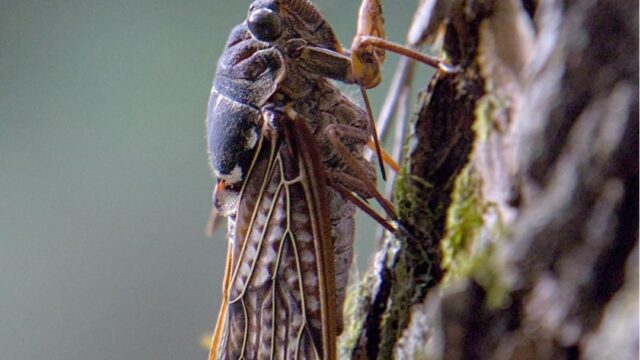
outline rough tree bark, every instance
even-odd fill
[[[404,232],[387,239],[367,275],[352,295],[351,308],[341,345],[342,358],[375,359],[509,359],[638,358],[638,2],[621,0],[478,0],[426,1],[422,5],[431,10],[416,14],[426,30],[424,38],[444,28],[443,53],[460,70],[454,74],[437,73],[421,97],[408,147],[405,170],[396,182],[395,196]]]

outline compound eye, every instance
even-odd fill
[[[247,22],[250,31],[258,40],[265,41],[273,41],[279,38],[282,32],[281,22],[277,14],[271,10],[264,8],[260,8],[251,12],[250,13]]]

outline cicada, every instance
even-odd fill
[[[379,1],[365,0],[362,6],[358,34],[351,51],[343,49],[330,26],[308,0],[257,0],[250,5],[247,19],[233,29],[218,63],[209,103],[206,123],[210,162],[217,181],[214,192],[214,206],[228,218],[228,247],[221,308],[214,333],[210,359],[334,359],[336,355],[336,338],[342,328],[341,310],[352,260],[355,208],[364,204],[358,199],[376,197],[389,217],[393,217],[393,208],[375,189],[375,170],[363,154],[373,132],[369,114],[340,92],[330,79],[356,84],[364,88],[373,87],[380,81],[379,64],[384,60],[384,51],[378,47],[365,44],[363,40],[384,38]],[[385,219],[377,217],[378,221],[393,230]]]

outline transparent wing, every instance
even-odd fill
[[[326,196],[326,183],[314,140],[304,122],[292,120],[279,113],[278,129],[269,128],[263,132],[258,151],[241,193],[240,200],[230,235],[230,276],[223,303],[227,308],[217,326],[222,326],[221,336],[214,359],[335,359],[336,316],[332,245]]]

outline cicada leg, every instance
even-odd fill
[[[385,39],[384,24],[380,0],[363,0],[361,4],[358,16],[357,31],[351,46],[352,73],[355,78],[356,82],[366,89],[377,86],[381,80],[380,67],[385,58],[385,50],[390,51],[405,56],[446,72],[455,72],[455,68],[438,58],[430,56],[414,50],[409,47],[392,42]]]
[[[395,173],[399,172],[400,168],[399,164],[394,160],[394,155],[390,154],[385,150],[381,147],[381,153],[382,161],[390,167]],[[367,143],[367,147],[368,147],[373,151],[375,151],[375,142],[372,140]]]
[[[382,225],[386,229],[391,232],[395,232],[396,228],[388,221],[381,216],[362,200],[358,196],[354,195],[352,191],[347,187],[338,182],[331,184],[333,188],[363,211],[368,215],[375,221]]]
[[[381,175],[384,181],[386,181],[386,174],[385,169],[383,164],[384,160],[376,127],[369,99],[365,88],[361,86],[360,88],[362,97],[366,108],[367,115],[371,129],[372,133],[374,147],[378,161],[380,170],[381,170]]]
[[[341,138],[346,137],[354,139],[360,139],[364,141],[368,139],[369,135],[363,133],[362,129],[356,128],[348,125],[340,124],[332,124],[326,126],[324,130],[324,134],[335,150],[340,154],[342,158],[354,173],[359,174],[366,174],[366,172],[343,143]],[[359,180],[367,193],[373,196],[380,204],[389,217],[395,218],[395,211],[392,204],[377,191],[375,184],[364,176],[360,176]]]
[[[344,195],[353,203],[390,231],[395,231],[395,228],[386,220],[380,216],[372,209],[358,198],[354,193],[366,194],[366,197],[373,197],[378,202],[388,218],[395,221],[397,217],[393,204],[382,195],[377,189],[375,183],[368,178],[367,172],[344,144],[341,138],[349,138],[359,140],[365,143],[370,137],[369,132],[362,129],[344,124],[330,124],[323,129],[323,133],[334,149],[350,169],[356,176],[351,175],[335,171],[328,171],[327,178],[331,186],[337,191]],[[287,112],[290,118],[299,121],[306,121],[294,110],[288,107]]]
[[[381,81],[380,67],[384,60],[386,50],[398,53],[448,72],[454,71],[452,67],[439,59],[425,55],[407,47],[393,43],[384,39],[384,24],[380,0],[363,0],[359,10],[357,32],[351,47],[351,51],[344,51],[338,45],[338,51],[313,46],[302,43],[292,43],[289,50],[292,57],[296,59],[300,65],[308,71],[344,82],[356,84],[360,86],[370,124],[371,133],[363,134],[362,129],[351,129],[337,125],[330,125],[324,133],[355,173],[364,173],[361,167],[341,142],[340,137],[345,136],[358,138],[368,142],[369,136],[373,136],[373,146],[377,155],[383,179],[386,179],[384,161],[397,170],[397,165],[388,154],[383,154],[377,136],[376,128],[367,94],[365,89],[375,87]],[[375,185],[362,177],[354,182],[364,182],[359,186],[375,197],[389,217],[393,219],[395,215],[392,204],[376,190]],[[409,93],[403,90],[407,98]]]
[[[429,66],[436,68],[447,73],[454,73],[458,70],[441,59],[424,54],[402,45],[374,36],[362,35],[359,44],[362,46],[370,45],[378,48],[382,48],[418,61]]]

